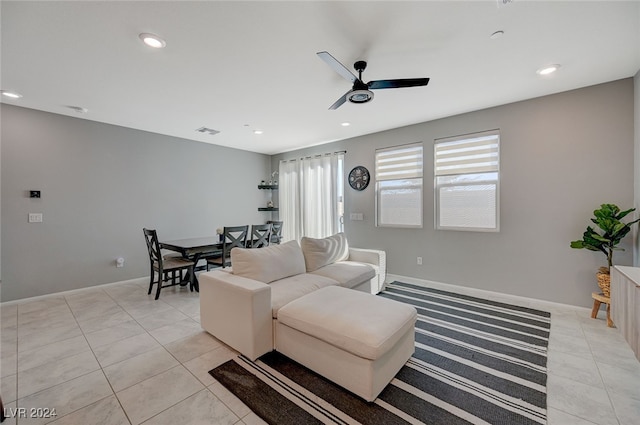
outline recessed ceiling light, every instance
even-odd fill
[[[490,35],[490,38],[493,39],[497,39],[503,36],[504,35],[504,31],[498,30],[500,31],[496,31]]]
[[[548,65],[541,68],[536,71],[538,75],[547,75],[551,74],[555,72],[559,69],[561,65],[557,64],[551,64],[553,65]]]
[[[343,122],[341,124],[343,127],[347,127],[351,125],[349,122]]]
[[[23,97],[21,94],[15,92],[2,90],[3,91],[0,91],[3,96],[8,97],[13,99],[17,99]]]
[[[163,48],[166,46],[166,42],[160,37],[154,34],[148,33],[141,33],[140,35],[139,33],[139,38],[147,45],[153,48]]]
[[[259,135],[263,134],[263,131],[261,130],[254,130],[253,133],[257,135]]]

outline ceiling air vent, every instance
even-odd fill
[[[220,131],[213,129],[205,127],[202,127],[195,130],[201,133],[206,133],[213,136],[214,135],[215,135],[221,132]]]

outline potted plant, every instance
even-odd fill
[[[600,232],[596,231],[593,227],[588,226],[581,240],[572,241],[570,245],[573,248],[580,249],[584,248],[593,251],[602,251],[607,258],[608,266],[600,268],[597,274],[598,284],[606,298],[610,296],[610,269],[613,263],[613,253],[617,250],[625,250],[617,247],[620,242],[630,231],[633,224],[639,222],[640,218],[627,223],[621,221],[625,216],[636,210],[633,208],[623,211],[616,205],[612,204],[602,204],[599,209],[594,210],[594,216],[591,220],[598,227]]]

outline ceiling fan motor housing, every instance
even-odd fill
[[[366,66],[366,62],[362,61],[358,61],[354,65],[360,74],[360,78],[355,81],[351,91],[347,97],[350,102],[359,104],[368,102],[373,99],[374,93],[370,91],[367,85],[361,80],[361,76],[362,72]]]

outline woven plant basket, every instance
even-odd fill
[[[609,298],[610,296],[610,274],[601,271],[596,273],[598,284],[604,296]]]

